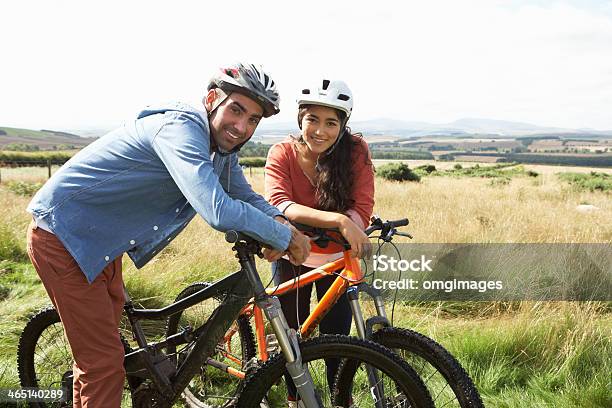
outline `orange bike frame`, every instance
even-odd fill
[[[349,251],[345,251],[342,258],[312,270],[291,280],[282,283],[276,287],[267,289],[267,295],[282,295],[312,283],[329,275],[336,274],[341,270],[338,276],[303,324],[300,330],[302,338],[308,338],[323,318],[345,292],[348,287],[363,282],[364,274],[361,269],[359,261],[355,258],[351,258]],[[264,327],[262,310],[253,303],[244,308],[241,314],[252,315],[254,316],[259,358],[264,362],[268,359],[267,346]]]
[[[277,286],[266,290],[268,295],[282,295],[300,288],[333,274],[339,275],[335,280],[301,327],[300,332],[303,339],[309,337],[323,318],[346,291],[348,287],[363,282],[364,274],[361,269],[359,261],[355,258],[351,258],[349,251],[345,251],[342,258],[324,265]],[[252,302],[241,311],[241,315],[253,316],[255,323],[259,359],[266,362],[268,357],[266,336],[264,326],[263,311]],[[223,338],[227,348],[227,352],[222,354],[239,365],[241,362],[231,351],[231,340],[237,331],[237,326],[233,325]],[[226,372],[240,378],[244,378],[244,373],[229,366]]]

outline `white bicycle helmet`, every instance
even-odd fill
[[[236,63],[229,66],[221,67],[219,72],[211,79],[208,86],[208,90],[215,88],[219,88],[228,93],[237,92],[244,94],[260,104],[264,110],[263,117],[269,117],[279,113],[280,98],[274,81],[263,69],[261,65],[257,66],[253,64]]]
[[[319,105],[334,108],[344,112],[347,120],[351,116],[353,105],[353,97],[351,91],[344,81],[323,79],[321,84],[310,88],[306,88],[302,90],[297,102],[299,106],[311,104],[312,105]]]

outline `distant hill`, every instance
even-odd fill
[[[570,129],[540,126],[526,123],[476,118],[463,118],[450,123],[442,124],[435,124],[423,122],[407,121],[385,118],[351,122],[351,128],[356,131],[362,132],[368,140],[373,137],[383,135],[401,138],[432,136],[465,137],[473,136],[477,137],[487,136],[499,138],[505,137],[510,138],[530,136],[540,136],[547,135],[564,137],[567,135],[576,138],[612,138],[612,130],[605,131],[589,129]],[[293,122],[275,123],[267,124],[264,120],[255,133],[255,140],[264,139],[268,136],[283,135],[297,131],[297,123]]]
[[[16,145],[28,147],[22,150],[61,150],[77,148],[81,148],[92,142],[96,138],[86,138],[70,133],[60,131],[48,130],[36,130],[5,127],[0,127],[0,150],[15,147]]]
[[[612,139],[612,130],[570,129],[540,126],[526,123],[476,118],[464,118],[445,124],[436,124],[414,121],[408,121],[386,118],[381,118],[363,121],[352,121],[350,125],[354,131],[362,132],[368,142],[377,142],[414,140],[425,137],[475,138],[513,139],[527,137],[552,137],[580,139]],[[91,136],[103,136],[109,129],[103,128],[94,128],[70,131],[36,130],[0,127],[0,151],[10,145],[36,146],[41,150],[52,150],[84,147],[97,138]],[[271,144],[284,139],[289,133],[298,134],[299,130],[296,121],[286,122],[273,122],[263,121],[254,134],[252,141]]]

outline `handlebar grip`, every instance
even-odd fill
[[[404,218],[399,220],[393,221],[389,221],[390,226],[393,228],[397,227],[406,226],[409,224],[409,220],[406,218]]]
[[[380,227],[376,226],[370,226],[363,232],[368,236],[373,232],[380,229]]]
[[[226,232],[225,233],[225,238],[226,242],[231,243],[235,243],[239,240],[240,236],[240,233],[234,230],[230,230]]]

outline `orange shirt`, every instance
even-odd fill
[[[276,144],[269,150],[265,170],[265,191],[266,199],[273,205],[284,211],[293,202],[319,210],[316,200],[316,189],[300,167],[297,158],[297,141],[292,136],[281,142]],[[353,140],[357,143],[353,148],[351,163],[344,163],[352,166],[352,174],[354,178],[352,197],[354,204],[346,213],[355,223],[365,229],[369,224],[374,204],[374,176],[370,153],[367,144],[362,137],[352,136]],[[343,251],[339,245],[331,243],[328,247],[324,249],[313,246],[313,252],[333,253]]]

